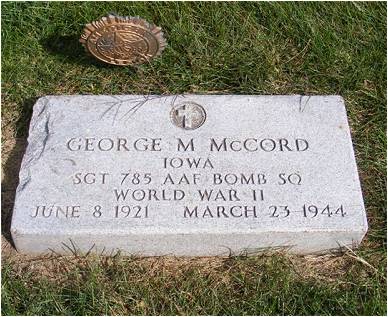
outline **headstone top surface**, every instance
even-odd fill
[[[366,233],[367,223],[344,101],[341,96],[299,96],[213,95],[78,95],[74,96],[44,96],[35,104],[30,126],[27,149],[22,163],[12,222],[12,233],[17,247],[24,252],[43,252],[49,248],[61,252],[61,244],[72,238],[83,251],[92,246],[148,255],[172,254],[181,255],[217,255],[226,246],[235,252],[278,246],[288,246],[293,252],[306,253],[331,249],[343,245],[357,245]]]

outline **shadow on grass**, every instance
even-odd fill
[[[38,98],[28,98],[23,103],[22,112],[16,124],[17,128],[17,133],[15,141],[6,161],[3,168],[3,176],[1,185],[2,189],[1,202],[1,232],[5,239],[14,247],[10,230],[16,191],[19,181],[19,172],[22,160],[27,144],[28,129],[31,118],[33,106]],[[7,151],[7,148],[5,148],[3,143],[3,151]]]
[[[114,68],[118,66],[104,63],[93,57],[91,54],[87,53],[82,45],[79,41],[80,37],[80,34],[67,35],[63,36],[56,32],[41,40],[41,44],[49,54],[57,57],[63,61],[66,61],[78,65],[89,66],[93,65],[98,67],[109,68]]]

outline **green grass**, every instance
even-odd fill
[[[118,258],[109,261],[94,258],[73,260],[54,260],[61,263],[61,269],[67,267],[66,279],[54,280],[37,274],[32,268],[22,274],[14,272],[8,263],[3,268],[3,283],[2,296],[3,314],[52,315],[217,315],[272,315],[356,315],[381,314],[385,311],[384,299],[383,272],[369,272],[361,283],[354,283],[353,273],[346,273],[330,285],[317,279],[303,277],[305,271],[296,272],[288,258],[260,256],[261,257],[227,259],[210,268],[211,261],[194,265],[183,265],[173,268],[165,265],[163,260],[150,261]],[[58,264],[52,273],[58,279]],[[364,270],[360,265],[353,264],[353,269]]]
[[[2,2],[2,140],[25,140],[33,104],[39,96],[50,94],[212,93],[257,94],[339,94],[345,98],[369,221],[369,233],[356,255],[372,265],[375,270],[348,255],[343,275],[337,276],[339,258],[334,264],[331,273],[322,278],[319,273],[298,275],[286,258],[281,256],[226,259],[218,269],[208,270],[195,262],[177,271],[161,269],[150,274],[151,268],[142,262],[123,259],[111,262],[105,259],[80,259],[69,271],[59,270],[55,278],[36,275],[36,264],[20,269],[21,264],[7,257],[3,262],[2,297],[2,314],[164,314],[280,314],[315,314],[386,315],[386,20],[386,4],[382,2],[328,3],[250,3],[98,2],[39,3],[35,2]],[[126,15],[138,15],[163,27],[169,44],[162,56],[150,64],[137,67],[116,67],[102,64],[85,54],[78,39],[85,24],[110,12]],[[3,219],[9,216],[10,210],[9,206],[2,211]]]

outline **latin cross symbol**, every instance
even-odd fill
[[[197,120],[198,114],[194,111],[193,111],[191,106],[188,106],[184,105],[179,109],[177,110],[176,114],[178,118],[182,118],[182,126],[183,128],[187,127],[192,128],[193,126],[193,122],[196,118]]]

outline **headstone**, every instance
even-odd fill
[[[116,253],[140,255],[182,255],[193,256],[249,254],[267,250],[282,248],[294,253],[322,253],[345,246],[356,247],[367,232],[367,222],[344,102],[340,96],[176,95],[172,96],[144,95],[101,96],[48,96],[40,98],[35,105],[29,131],[28,146],[22,163],[13,216],[11,231],[17,250],[27,253],[46,253],[95,252],[108,255]]]

